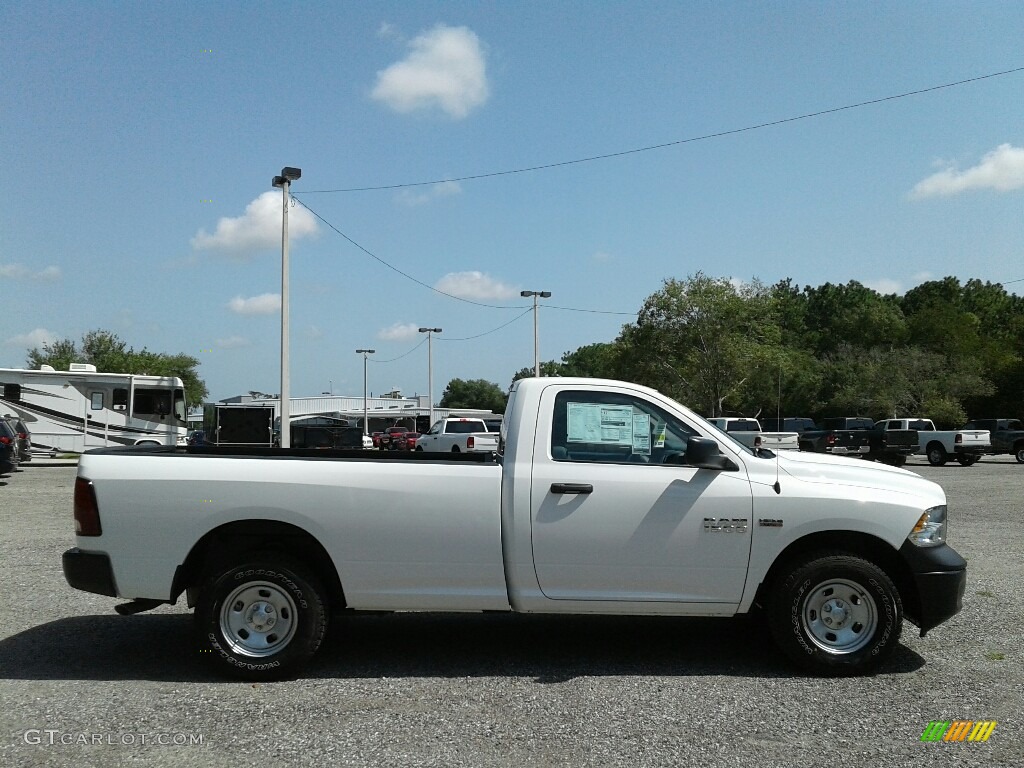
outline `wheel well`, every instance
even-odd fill
[[[852,531],[826,531],[808,535],[790,544],[776,559],[758,588],[754,603],[759,607],[765,607],[775,584],[789,572],[796,563],[806,560],[818,553],[839,552],[863,558],[881,568],[892,580],[900,594],[905,613],[910,616],[920,616],[920,601],[914,579],[908,567],[895,549],[884,541],[868,534]]]
[[[926,450],[931,450],[935,446],[941,447],[944,452],[945,450],[944,446],[940,441],[936,440],[930,440],[926,446]]]
[[[199,586],[205,576],[218,565],[254,551],[272,551],[288,555],[308,566],[325,587],[331,608],[340,609],[345,607],[346,601],[337,571],[330,557],[319,541],[306,531],[288,523],[266,520],[245,520],[228,523],[210,531],[195,544],[183,564],[176,571],[170,600],[175,601],[183,591]],[[190,594],[189,605],[194,604]]]

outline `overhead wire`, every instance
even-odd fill
[[[496,305],[472,300],[446,292],[428,284],[412,276],[378,256],[343,232],[320,214],[311,208],[303,201],[292,195],[293,199],[328,227],[358,249],[389,269],[417,284],[443,296],[472,305],[488,308],[503,309],[524,309],[523,305]],[[604,310],[596,310],[549,305],[545,305],[547,308],[579,312],[618,315],[634,315],[636,312],[623,312]],[[527,305],[527,310],[532,309],[531,305]]]
[[[892,95],[760,123],[657,144],[580,158],[525,167],[425,181],[373,186],[315,190],[302,190],[301,195],[376,191],[383,191],[453,182],[470,181],[532,172],[609,159],[729,136],[856,109],[945,89],[952,88],[980,81],[1022,72],[1023,66]]]

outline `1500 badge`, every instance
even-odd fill
[[[748,520],[744,518],[703,518],[703,526],[705,530],[715,532],[745,532],[748,528]]]

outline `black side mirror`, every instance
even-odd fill
[[[687,448],[684,458],[686,465],[706,469],[726,471],[738,471],[738,466],[730,459],[721,453],[719,445],[713,438],[691,437],[687,441]]]

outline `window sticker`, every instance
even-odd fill
[[[654,448],[660,449],[665,447],[667,426],[664,421],[659,421],[655,426],[653,435],[654,443]]]
[[[633,417],[632,450],[633,454],[647,455],[651,455],[651,419],[649,414],[634,412]]]
[[[621,406],[597,403],[584,403],[568,402],[567,407],[567,442],[633,446],[633,407],[628,405]]]

